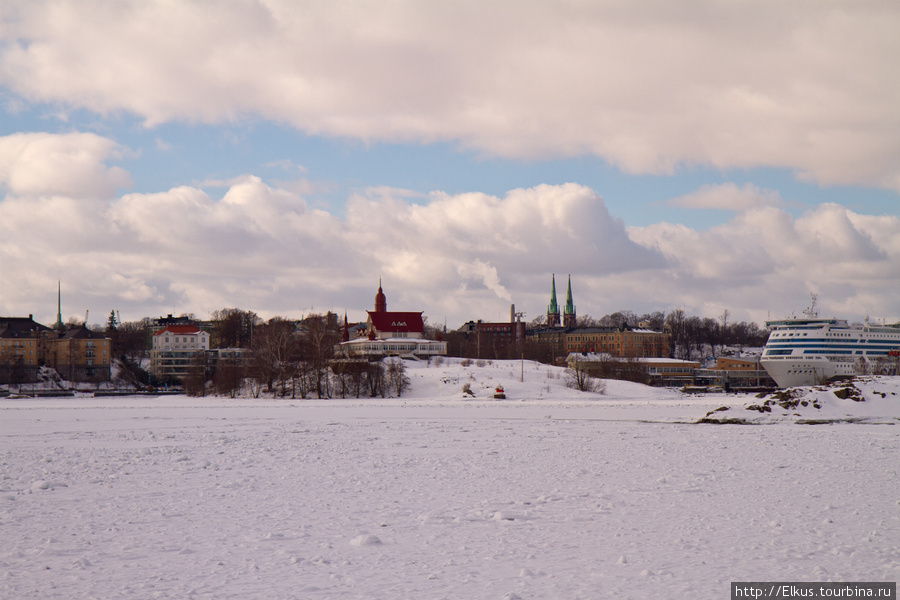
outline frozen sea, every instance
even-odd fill
[[[446,599],[729,598],[731,581],[897,581],[900,571],[899,380],[873,378],[860,385],[864,401],[840,400],[828,389],[805,390],[821,407],[760,413],[743,408],[757,398],[737,395],[692,396],[612,381],[602,396],[565,389],[560,372],[538,365],[496,362],[480,367],[455,365],[411,367],[412,388],[403,398],[309,400],[149,397],[0,400],[0,597],[7,599],[215,598],[304,599]],[[720,406],[750,419],[746,425],[695,424],[697,420]],[[507,400],[490,399],[497,384],[506,388]],[[466,398],[459,390],[468,381],[477,398]],[[828,416],[826,424],[807,424],[813,415]]]

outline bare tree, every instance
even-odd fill
[[[686,348],[687,346],[685,336],[685,312],[679,308],[666,315],[663,331],[669,334],[671,347],[671,355],[676,358],[682,359],[687,357],[688,354]]]
[[[527,328],[530,329],[539,329],[545,327],[547,323],[546,315],[540,314],[529,322]]]
[[[292,382],[298,358],[299,343],[294,323],[278,316],[257,327],[254,337],[251,364],[251,375],[260,385],[265,384],[265,389],[272,390],[275,383],[278,383],[282,397],[286,395],[287,382]]]
[[[106,334],[111,340],[111,356],[119,358],[126,357],[134,363],[139,364],[147,355],[150,344],[150,331],[149,318],[141,321],[118,323],[114,329],[107,330]]]
[[[384,366],[382,362],[372,362],[367,365],[365,381],[367,385],[367,389],[370,397],[374,397],[378,395],[385,397],[387,390],[387,385]]]
[[[411,382],[406,373],[406,366],[402,359],[398,358],[389,359],[387,372],[389,387],[396,392],[398,398],[401,397],[403,392],[410,386]]]
[[[211,335],[211,345],[215,348],[251,348],[253,328],[260,323],[260,319],[254,312],[246,311],[236,308],[226,308],[212,312],[211,316],[214,326]]]
[[[351,386],[351,363],[347,360],[336,360],[331,363],[331,369],[333,376],[333,382],[334,394],[345,399],[350,392]]]
[[[595,319],[589,315],[583,315],[576,318],[576,327],[581,328],[599,327],[599,322]]]
[[[182,382],[186,394],[190,396],[205,396],[207,384],[209,380],[209,373],[205,352],[197,352],[191,359],[187,373]]]
[[[633,326],[637,324],[638,320],[637,316],[632,311],[624,310],[609,314],[603,317],[597,322],[599,326],[608,327],[619,327],[623,325]]]
[[[566,369],[566,386],[584,392],[603,393],[605,390],[605,385],[603,381],[597,379],[590,374],[588,368],[582,363],[576,362],[574,366]]]
[[[301,353],[301,359],[305,364],[303,368],[319,398],[332,397],[332,383],[330,379],[330,365],[334,355],[334,347],[340,340],[340,332],[336,316],[333,312],[325,315],[309,315],[303,322],[305,332],[302,338]]]
[[[213,382],[217,394],[222,395],[228,395],[232,398],[235,398],[241,389],[244,378],[244,368],[236,358],[227,358],[219,361],[213,378]]]
[[[350,391],[358,398],[367,391],[366,376],[368,368],[368,363],[363,361],[354,361],[350,369]]]

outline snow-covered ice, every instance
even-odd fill
[[[900,572],[900,498],[898,448],[899,380],[870,379],[857,385],[864,402],[838,398],[827,388],[803,390],[808,404],[762,412],[744,408],[764,401],[749,395],[685,395],[611,380],[602,396],[565,389],[559,370],[527,363],[507,362],[465,367],[449,360],[443,366],[411,365],[412,389],[400,399],[271,400],[171,397],[0,399],[0,598],[258,598],[273,599],[336,598],[727,598],[731,581],[896,581]],[[756,425],[695,424],[710,412]],[[489,398],[498,383],[506,390],[507,400]],[[818,414],[830,424],[807,425]],[[469,382],[474,400],[460,391]]]

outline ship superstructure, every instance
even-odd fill
[[[866,374],[897,374],[897,365],[900,354],[900,323],[893,325],[879,325],[868,323],[851,323],[834,318],[819,318],[815,310],[815,296],[812,305],[805,313],[806,317],[767,321],[766,325],[771,331],[760,362],[780,387],[789,387],[822,383],[833,377]]]

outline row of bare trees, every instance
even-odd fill
[[[392,358],[382,362],[375,362],[359,359],[344,359],[336,361],[332,364],[332,371],[334,378],[334,387],[335,395],[342,398],[367,396],[371,397],[393,395],[400,397],[410,384],[410,380],[406,373],[406,366],[400,358]]]
[[[335,360],[334,349],[341,339],[341,331],[336,314],[311,315],[298,322],[278,317],[263,322],[254,315],[227,310],[216,313],[222,326],[215,327],[213,337],[223,344],[231,340],[249,351],[221,361],[212,372],[203,365],[198,365],[184,382],[187,393],[203,393],[210,388],[218,395],[237,395],[245,385],[252,396],[257,397],[264,392],[283,398],[316,398],[401,395],[409,384],[402,361],[370,362],[366,360],[345,359]]]
[[[760,347],[766,344],[769,332],[755,323],[739,322],[729,322],[730,313],[727,309],[716,319],[687,316],[683,310],[678,309],[666,314],[664,328],[671,336],[673,353],[675,358],[691,359],[704,357],[708,352],[715,356],[726,346]]]
[[[754,323],[730,321],[731,313],[725,309],[717,319],[689,316],[681,308],[666,313],[658,311],[652,313],[638,314],[628,310],[618,311],[597,319],[587,315],[578,318],[576,327],[621,327],[625,325],[635,328],[643,326],[655,331],[669,333],[671,342],[670,353],[674,358],[700,358],[708,354],[717,355],[726,346],[762,347],[767,342],[768,331]],[[530,327],[541,327],[546,321],[546,317],[542,316],[531,322]]]
[[[298,321],[277,317],[265,321],[253,312],[234,308],[227,308],[212,312],[211,320],[202,326],[210,332],[211,349],[229,349],[225,357],[212,364],[210,356],[200,352],[195,356],[182,383],[187,393],[197,395],[212,393],[235,396],[246,391],[257,398],[263,393],[292,398],[401,395],[409,384],[402,361],[371,362],[364,360],[334,360],[334,348],[341,340],[342,331],[336,313],[314,314]],[[112,310],[104,333],[111,338],[113,356],[118,358],[123,368],[120,375],[127,383],[162,384],[140,368],[143,360],[150,356],[152,320],[148,318],[134,322],[119,322],[116,313]],[[193,315],[181,315],[195,322]]]
[[[330,373],[330,364],[333,357],[334,346],[341,340],[336,315],[329,313],[325,315],[311,315],[299,323],[276,317],[254,327],[250,356],[245,365],[253,394],[258,396],[262,389],[273,391],[282,397],[306,398],[313,394],[321,399],[333,396],[333,383]]]

